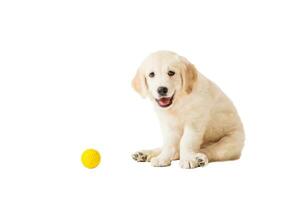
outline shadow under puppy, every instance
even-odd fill
[[[173,160],[180,160],[180,166],[183,168],[194,168],[204,166],[209,162],[218,161],[233,160],[239,158],[244,144],[244,133],[243,126],[236,110],[233,104],[230,100],[216,85],[201,74],[197,70],[187,59],[172,52],[166,51],[159,51],[152,54],[145,59],[138,70],[132,82],[133,87],[141,96],[149,98],[153,103],[160,122],[163,138],[163,147],[150,150],[142,150],[137,152],[132,155],[133,159],[139,162],[151,161],[152,166],[158,167],[169,166]]]

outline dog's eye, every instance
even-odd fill
[[[171,76],[175,75],[175,72],[173,71],[168,71],[168,75]]]
[[[150,74],[149,72],[149,77],[152,78],[156,75],[154,74],[156,73],[152,72]]]

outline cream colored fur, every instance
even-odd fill
[[[163,147],[155,149],[139,151],[133,154],[133,158],[138,161],[150,161],[153,166],[166,166],[170,165],[172,160],[176,160],[180,159],[180,166],[183,168],[193,168],[203,166],[209,162],[231,160],[239,158],[244,144],[244,132],[242,124],[237,112],[233,104],[229,99],[216,85],[201,74],[197,70],[187,59],[172,52],[166,51],[159,51],[148,56],[138,70],[132,82],[134,89],[144,97],[148,97],[154,104],[156,112],[160,121],[163,137]],[[166,108],[159,107],[155,99],[158,99],[157,88],[161,85],[169,88],[168,97],[175,93],[172,105]],[[175,72],[175,75],[171,77],[167,76],[170,70]],[[155,72],[155,77],[149,77],[150,72]]]

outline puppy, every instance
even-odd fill
[[[244,132],[242,123],[233,104],[229,99],[216,85],[201,74],[196,69],[187,59],[172,52],[166,51],[160,51],[152,54],[145,59],[138,70],[132,82],[132,86],[141,96],[149,98],[155,106],[155,110],[159,118],[163,136],[163,147],[151,150],[142,150],[137,152],[132,155],[133,159],[139,162],[151,161],[152,166],[158,167],[169,166],[173,160],[180,160],[180,166],[187,169],[205,166],[208,162],[219,161],[239,159],[244,143]]]

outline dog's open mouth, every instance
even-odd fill
[[[174,94],[170,97],[162,97],[158,99],[156,99],[156,101],[160,107],[161,107],[165,108],[170,106],[173,102]]]

